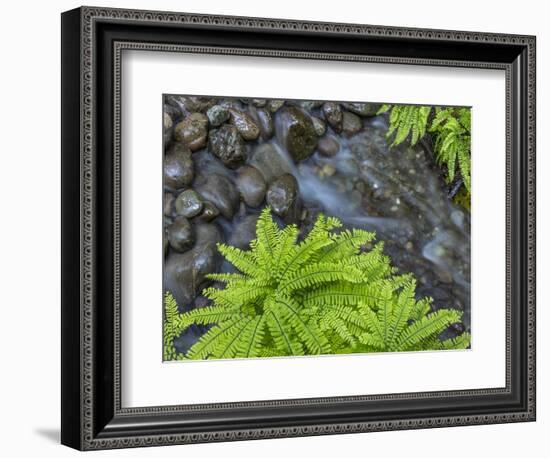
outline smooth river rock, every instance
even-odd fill
[[[247,149],[242,138],[237,129],[234,125],[223,124],[220,128],[211,130],[209,136],[209,142],[208,149],[228,167],[235,168],[244,163],[247,157]]]
[[[188,218],[192,218],[197,215],[202,211],[203,207],[203,203],[199,195],[193,189],[188,189],[179,194],[175,201],[175,209],[178,214]]]
[[[335,102],[327,102],[323,104],[322,110],[326,120],[336,133],[340,133],[342,130],[343,117],[343,113],[339,104]]]
[[[324,135],[326,131],[326,125],[323,120],[319,118],[314,116],[312,119],[313,124],[316,135],[320,137]]]
[[[210,125],[214,127],[217,127],[221,125],[225,122],[229,120],[230,116],[229,110],[227,108],[220,105],[215,105],[207,110],[207,115]]]
[[[260,135],[263,140],[267,140],[271,138],[274,134],[274,130],[273,119],[271,114],[268,110],[260,108],[254,111],[254,116],[257,120],[260,128]]]
[[[361,118],[357,115],[353,113],[345,111],[347,112],[343,112],[342,126],[342,130],[345,135],[351,136],[359,132],[362,128],[362,122]]]
[[[294,106],[288,106],[281,109],[277,114],[275,126],[278,140],[291,155],[295,162],[305,159],[311,155],[315,149],[317,142],[317,136],[310,116],[299,108]]]
[[[209,201],[215,206],[226,219],[230,220],[239,208],[239,193],[233,182],[227,177],[218,173],[213,173],[206,176],[201,176],[197,177],[194,187],[204,201]]]
[[[255,148],[252,153],[250,164],[257,168],[263,176],[266,182],[270,182],[276,178],[286,173],[291,173],[293,166],[291,159],[286,154],[281,152],[275,146],[270,143],[263,143]]]
[[[163,136],[164,144],[166,145],[170,143],[172,139],[173,129],[173,120],[169,113],[165,111],[163,114]]]
[[[209,201],[205,201],[203,207],[202,213],[196,217],[196,220],[203,222],[209,222],[213,220],[218,216],[219,216],[220,212],[216,206],[210,202]]]
[[[267,105],[268,110],[272,113],[274,113],[278,111],[285,103],[285,101],[284,100],[270,99],[272,100],[268,100]]]
[[[165,193],[163,197],[163,212],[164,216],[169,217],[171,217],[173,213],[174,209],[174,204],[175,198],[173,194],[171,193]]]
[[[299,190],[297,181],[293,175],[289,174],[284,174],[272,182],[269,186],[266,197],[267,203],[271,208],[274,213],[283,218],[286,223],[295,222],[300,217],[301,207],[299,200]]]
[[[340,148],[339,142],[334,136],[330,135],[326,135],[319,140],[317,148],[320,154],[324,156],[329,157],[335,156],[338,152]]]
[[[345,109],[363,117],[370,117],[375,116],[381,107],[381,104],[369,103],[344,102],[342,105]]]
[[[256,224],[258,219],[258,215],[252,214],[243,217],[235,223],[230,237],[227,243],[238,248],[246,250],[250,249],[250,243],[256,236]]]
[[[193,246],[194,242],[194,232],[192,227],[186,217],[178,216],[171,225],[166,228],[167,239],[171,247],[178,252],[184,252]]]
[[[170,95],[166,97],[166,103],[178,108],[184,115],[188,115],[196,112],[200,113],[204,113],[212,106],[216,103],[216,99],[211,97],[203,96],[190,96],[174,95]]]
[[[196,224],[195,229],[195,244],[192,249],[183,253],[171,252],[166,259],[164,269],[164,287],[173,294],[180,308],[188,307],[208,281],[204,276],[218,270],[221,263],[221,256],[218,251],[216,244],[222,240],[220,232],[214,224]]]
[[[202,113],[191,113],[182,121],[176,125],[174,133],[175,138],[189,147],[193,152],[206,146],[208,132],[208,117]]]
[[[260,133],[260,129],[251,116],[246,112],[234,109],[229,109],[231,120],[244,140],[251,141],[257,139]]]
[[[169,148],[164,158],[163,170],[164,186],[166,188],[173,191],[189,186],[192,182],[194,177],[194,168],[191,150],[181,143],[176,143]]]
[[[244,166],[239,169],[236,181],[237,188],[241,195],[243,201],[250,207],[257,207],[263,202],[265,195],[267,186],[264,178],[257,168],[250,166]]]

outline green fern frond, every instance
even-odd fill
[[[235,310],[227,310],[222,307],[215,307],[211,306],[209,307],[199,308],[183,314],[177,319],[173,328],[178,335],[186,328],[192,324],[199,324],[206,325],[232,319],[235,315]]]
[[[273,307],[284,320],[288,322],[293,329],[300,340],[302,345],[308,350],[308,354],[323,354],[330,353],[330,347],[327,338],[319,329],[315,321],[306,319],[301,312],[300,306],[289,297],[281,296],[276,298]]]
[[[454,338],[449,339],[442,341],[438,339],[434,344],[434,349],[443,350],[461,350],[466,349],[470,346],[471,338],[471,334],[465,332],[460,335]]]
[[[180,334],[181,330],[176,323],[178,321],[179,317],[178,309],[176,301],[171,293],[167,292],[164,298],[164,312],[165,316],[163,328],[163,360],[168,361],[177,359],[177,352],[174,346],[174,339]]]
[[[461,313],[455,310],[439,310],[425,316],[408,327],[402,334],[396,342],[397,348],[405,350],[414,350],[423,349],[424,342],[429,342],[429,340],[446,329],[450,325],[460,321]],[[429,347],[424,349],[433,349]]]
[[[437,337],[449,326],[460,321],[461,313],[455,310],[448,309],[431,312],[425,308],[426,300],[418,306],[414,298],[414,283],[410,283],[397,293],[396,300],[388,300],[380,307],[376,313],[368,306],[362,307],[369,330],[360,337],[361,343],[378,351],[410,351],[464,348],[469,347],[469,334],[465,333],[454,339],[449,339],[443,342]]]
[[[388,139],[394,136],[392,146],[399,145],[410,137],[410,144],[415,145],[425,134],[427,130],[429,116],[432,111],[432,107],[428,106],[400,105],[384,105],[384,111],[379,110],[379,114],[390,110],[390,125],[387,134]]]
[[[375,304],[382,300],[379,293],[380,289],[380,282],[375,282],[371,283],[365,282],[350,284],[346,282],[336,282],[329,284],[307,291],[303,296],[302,300],[306,307],[317,307],[321,308],[329,305],[344,306],[350,306],[358,304],[362,301],[366,303]]]
[[[391,266],[389,257],[384,255],[383,254],[383,243],[381,242],[376,244],[372,250],[368,252],[361,253],[356,256],[351,256],[343,261],[346,265],[352,266],[360,270],[365,278],[372,282],[381,279],[394,272],[395,269]]]
[[[391,109],[392,105],[388,104],[383,104],[379,109],[376,114],[379,115],[385,113]]]
[[[471,110],[468,108],[438,108],[436,114],[429,130],[435,136],[435,150],[438,163],[446,166],[448,181],[453,182],[457,168],[463,179],[464,185],[469,193],[471,183],[470,178],[471,148]]]
[[[248,251],[220,244],[220,252],[241,272],[229,274],[212,274],[207,277],[225,284],[222,288],[206,288],[201,293],[213,301],[213,305],[181,314],[171,296],[166,296],[165,351],[169,358],[174,354],[169,344],[190,325],[213,325],[190,349],[184,357],[194,359],[238,358],[324,354],[425,349],[464,348],[468,346],[469,336],[443,342],[436,339],[443,329],[461,318],[458,312],[446,309],[431,313],[431,298],[415,299],[415,282],[410,274],[397,275],[380,243],[370,246],[376,234],[356,229],[333,232],[342,226],[339,220],[319,215],[312,229],[302,242],[297,243],[298,229],[291,225],[279,230],[267,208],[258,219],[256,237]]]
[[[279,287],[279,291],[288,294],[301,289],[305,289],[324,284],[341,280],[353,283],[359,283],[362,279],[362,274],[358,269],[338,263],[319,263],[304,267],[291,275],[285,277],[285,282]]]
[[[250,252],[242,250],[238,248],[220,243],[217,244],[218,249],[223,256],[243,273],[252,276],[256,276],[262,272],[264,268],[259,266],[255,257]]]
[[[248,277],[244,275],[236,273],[213,273],[205,275],[207,279],[224,283],[228,283],[246,280]]]
[[[334,237],[331,232],[333,229],[341,227],[341,222],[337,219],[320,214],[315,223],[307,238],[300,243],[291,247],[285,253],[281,253],[281,262],[279,266],[279,276],[281,279],[286,278],[298,270],[301,266],[306,264],[320,254],[324,248],[329,246],[334,243]]]
[[[276,256],[276,252],[279,240],[280,233],[277,226],[270,215],[269,209],[264,209],[257,221],[256,226],[256,238],[251,243],[252,253],[257,263],[265,269],[271,269]]]
[[[277,314],[276,314],[271,307],[266,314],[266,322],[273,340],[276,354],[282,356],[296,356],[305,354],[301,343],[293,337],[294,332],[288,322]]]
[[[213,327],[205,334],[192,346],[187,355],[190,359],[207,359],[208,357],[229,358],[235,357],[238,349],[239,341],[245,328],[254,320],[254,317],[245,317],[238,315],[233,315],[231,319],[224,321]]]
[[[316,260],[319,262],[324,262],[339,261],[357,254],[361,248],[361,247],[374,240],[375,236],[374,232],[370,232],[359,229],[355,229],[351,230],[346,230],[341,232],[334,237],[331,244],[324,248]]]
[[[446,167],[447,181],[452,182],[455,178],[455,174],[459,171],[466,189],[469,193],[471,189],[470,167],[471,161],[471,108],[448,108],[424,106],[400,105],[384,105],[378,113],[390,112],[387,135],[388,139],[393,137],[392,146],[399,145],[409,138],[409,143],[413,146],[429,132],[434,138],[436,160],[438,164]]]

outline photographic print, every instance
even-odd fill
[[[383,352],[462,350],[470,348],[470,230],[471,108],[465,107],[361,102],[257,99],[172,94],[163,96],[163,292],[157,305],[163,314],[163,361],[304,356]]]

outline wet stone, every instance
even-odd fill
[[[178,252],[183,252],[191,248],[194,242],[194,234],[192,226],[186,218],[180,216],[175,219],[173,223],[166,228],[167,239],[171,247]]]
[[[276,215],[283,217],[286,222],[290,220],[299,219],[301,212],[301,206],[299,205],[298,192],[299,194],[298,184],[294,176],[290,174],[284,174],[272,182],[269,186],[266,199],[268,204]]]
[[[233,125],[224,124],[220,128],[211,130],[210,133],[208,149],[225,164],[227,167],[234,168],[245,162],[247,155],[247,150],[243,140],[236,127]]]
[[[256,116],[260,129],[260,134],[262,139],[266,140],[272,137],[274,132],[273,120],[270,112],[264,109],[258,109],[256,112]]]
[[[164,112],[163,120],[163,124],[164,130],[167,130],[173,127],[173,123],[172,118],[168,113]]]
[[[234,228],[228,241],[228,244],[235,247],[246,250],[250,249],[250,242],[255,238],[256,234],[256,224],[258,219],[258,215],[247,215],[235,223]]]
[[[220,105],[215,105],[208,109],[207,114],[208,119],[211,126],[216,127],[221,125],[225,122],[229,120],[230,114],[228,109]]]
[[[325,163],[321,169],[321,175],[325,177],[330,177],[334,175],[336,171],[336,170],[333,164],[327,163],[326,165]]]
[[[260,133],[260,129],[253,119],[248,113],[234,109],[229,109],[231,120],[244,140],[250,141],[257,139]]]
[[[175,209],[178,214],[188,218],[191,218],[197,215],[202,211],[203,207],[203,203],[199,195],[193,190],[189,189],[190,190],[186,190],[179,194],[175,201]]]
[[[198,223],[195,225],[196,243],[197,247],[215,245],[223,241],[223,238],[220,230],[217,224],[213,223]]]
[[[272,99],[267,102],[267,107],[270,112],[273,113],[277,112],[284,104],[285,103],[284,100],[280,100]]]
[[[174,204],[175,198],[173,194],[169,193],[165,193],[163,197],[163,214],[168,217],[172,216],[174,209]]]
[[[326,102],[322,108],[325,119],[334,130],[335,132],[339,133],[342,131],[343,117],[343,113],[339,104],[334,102]]]
[[[265,99],[252,99],[250,103],[254,106],[260,108],[265,107],[267,103],[267,100]]]
[[[173,121],[171,116],[166,112],[164,112],[163,117],[163,137],[164,143],[165,145],[170,143],[172,139],[173,131]]]
[[[324,135],[326,131],[326,126],[324,122],[319,118],[314,116],[312,119],[313,125],[316,135],[320,137]]]
[[[197,112],[200,113],[204,113],[212,106],[216,103],[214,98],[201,96],[190,96],[170,95],[172,96],[167,96],[166,101],[169,104],[180,109],[183,114],[186,115]]]
[[[324,156],[329,157],[335,156],[338,152],[340,148],[339,142],[333,135],[328,135],[321,138],[318,143],[317,147],[320,154]]]
[[[341,104],[345,109],[350,111],[360,116],[365,117],[371,117],[376,115],[382,105],[373,103],[355,103],[345,102]]]
[[[206,146],[208,132],[208,118],[203,113],[191,113],[182,121],[176,125],[174,134],[176,139],[189,147],[193,152]]]
[[[213,305],[213,301],[210,299],[202,295],[198,295],[193,302],[192,307],[192,309],[195,309],[207,307]]]
[[[275,125],[276,129],[277,137],[281,143],[291,155],[295,162],[303,160],[310,156],[315,149],[317,142],[317,136],[311,118],[299,108],[292,106],[288,106],[278,112]]]
[[[211,202],[220,212],[226,219],[230,220],[238,209],[239,203],[239,193],[233,182],[227,177],[218,173],[213,173],[206,176],[197,177],[194,185],[195,189],[200,195],[202,199]]]
[[[236,184],[243,200],[249,207],[257,207],[263,202],[265,195],[267,186],[263,176],[254,166],[244,166],[239,169]]]
[[[293,165],[289,158],[270,143],[265,143],[256,147],[253,151],[250,164],[257,168],[263,176],[266,182],[270,182],[274,179],[286,173],[290,173],[292,169]]]
[[[215,219],[220,213],[218,209],[215,205],[208,201],[205,201],[203,207],[203,212],[195,218],[199,221],[209,222]]]
[[[298,101],[292,102],[295,104],[300,107],[309,112],[316,109],[317,108],[321,107],[324,103],[321,101],[311,101],[301,100],[303,101]]]
[[[163,171],[164,184],[165,188],[175,191],[176,190],[188,186],[192,183],[194,176],[194,166],[191,151],[185,145],[177,143],[179,144],[173,144],[168,150],[164,158]]]
[[[178,106],[175,106],[168,103],[164,103],[163,108],[163,113],[168,115],[170,118],[172,122],[172,126],[169,127],[172,127],[176,123],[178,119],[182,117],[182,113]],[[165,128],[166,126],[166,118],[165,120]]]
[[[362,128],[362,122],[358,115],[348,112],[343,112],[342,129],[344,133],[348,136],[354,135],[359,132]]]
[[[205,275],[219,270],[221,263],[221,257],[215,244],[222,240],[219,231],[213,224],[201,224],[195,226],[195,245],[189,250],[183,253],[171,252],[166,259],[164,271],[164,283],[166,290],[173,294],[179,306],[184,308],[188,307],[208,282]]]

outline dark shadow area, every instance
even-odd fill
[[[52,441],[56,443],[60,443],[60,431],[57,429],[40,428],[35,430],[35,433],[50,441]]]

